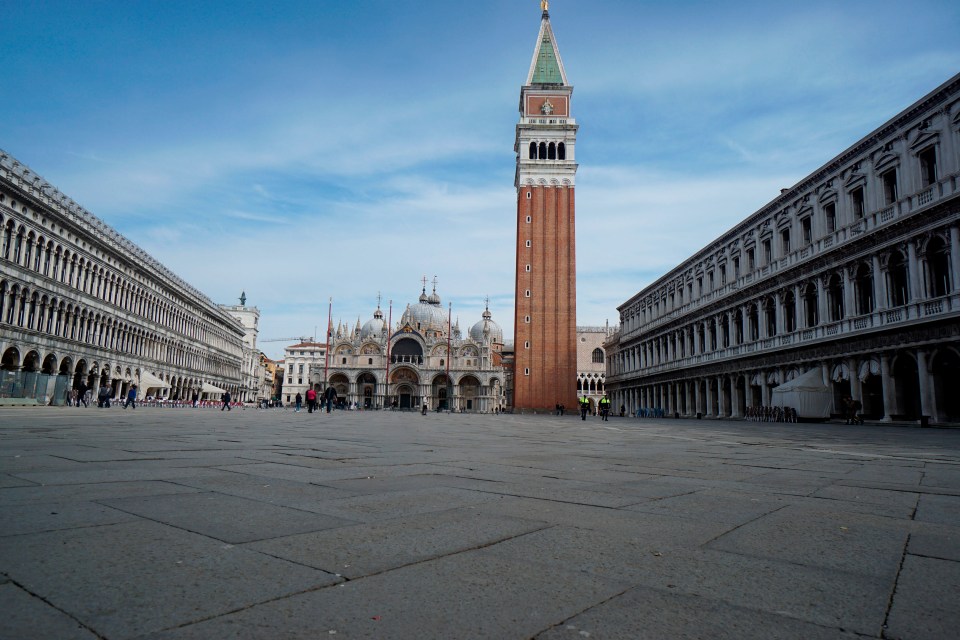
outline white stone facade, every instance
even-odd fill
[[[657,407],[670,414],[742,417],[750,407],[771,405],[773,387],[812,369],[821,370],[823,383],[834,391],[834,413],[839,413],[846,395],[862,400],[865,416],[882,420],[960,421],[960,226],[960,74],[852,146],[620,306],[622,330],[609,340],[607,381],[615,407],[624,402],[630,411]]]
[[[577,327],[577,393],[579,398],[585,396],[589,399],[593,413],[597,410],[597,404],[606,392],[606,354],[604,345],[608,338],[618,332],[616,327],[589,327]],[[612,406],[611,410],[618,409]]]
[[[282,401],[288,404],[293,403],[298,392],[305,401],[306,391],[313,386],[310,376],[319,376],[321,380],[326,360],[327,344],[307,341],[285,347],[285,357],[280,365],[283,377],[282,392]]]
[[[122,397],[131,385],[138,384],[140,395],[187,398],[205,385],[237,392],[240,385],[244,329],[230,315],[119,233],[91,214],[15,159],[0,150],[0,363],[6,383],[0,395],[35,397],[41,404],[61,404],[72,388],[110,386],[115,397]]]
[[[241,305],[220,305],[223,309],[238,321],[244,329],[243,348],[243,360],[241,368],[241,383],[239,388],[237,401],[252,402],[270,398],[269,388],[265,390],[263,382],[266,374],[265,364],[262,359],[262,355],[257,346],[260,312],[258,308],[245,305],[246,300],[245,293],[241,298]]]
[[[314,361],[309,380],[319,392],[330,386],[336,389],[340,400],[364,408],[380,408],[419,409],[425,404],[429,410],[451,410],[461,412],[487,412],[502,411],[506,404],[504,371],[502,365],[503,336],[501,327],[493,319],[488,309],[464,336],[457,323],[451,324],[449,309],[443,307],[435,289],[430,296],[424,290],[418,302],[407,306],[392,329],[388,332],[389,319],[378,306],[373,317],[361,326],[359,320],[354,328],[338,326],[331,337],[329,360]],[[284,387],[284,399],[294,396]],[[291,356],[289,350],[285,359],[289,364]]]

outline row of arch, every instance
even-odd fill
[[[113,390],[113,397],[120,398],[125,396],[131,385],[137,384],[145,371],[138,367],[67,355],[59,356],[53,352],[46,352],[45,357],[36,349],[21,350],[16,344],[5,347],[0,357],[0,370],[28,374],[65,377],[69,381],[62,388],[68,392],[84,388],[92,390],[95,397],[97,388],[108,386]],[[190,399],[193,393],[201,394],[205,380],[200,378],[148,370],[150,375],[164,382],[169,387],[150,387],[141,389],[138,397],[144,397],[151,389],[169,399]],[[61,395],[50,399],[53,404],[62,404],[66,396]],[[236,384],[224,387],[235,394],[239,390]]]
[[[167,294],[150,292],[144,285],[114,272],[111,268],[99,265],[76,250],[72,251],[11,217],[5,220],[0,211],[0,232],[2,236],[0,247],[0,258],[55,282],[76,290],[83,294],[111,305],[127,313],[137,315],[158,325],[199,341],[208,342],[222,349],[239,349],[239,337],[233,338],[198,309],[181,300],[176,300]]]
[[[851,318],[861,317],[882,309],[891,309],[948,295],[957,285],[952,274],[950,247],[947,232],[941,232],[873,256],[858,260],[782,290],[768,294],[666,334],[642,342],[637,348],[624,350],[615,361],[618,373],[632,371],[730,347],[758,341]]]
[[[771,406],[773,388],[813,368],[821,368],[833,391],[833,415],[843,415],[843,399],[849,396],[862,401],[862,416],[868,419],[887,421],[896,420],[917,421],[926,415],[935,423],[960,423],[960,367],[960,349],[955,343],[932,349],[905,349],[860,359],[799,363],[787,367],[713,376],[700,376],[659,383],[618,387],[613,392],[615,403],[624,403],[632,414],[640,407],[662,408],[669,414],[678,413],[684,416],[702,415],[723,418],[743,418],[748,407]]]
[[[564,142],[538,142],[530,142],[528,159],[533,160],[566,160],[566,146]]]
[[[849,166],[850,173],[844,181],[841,173],[828,178],[814,189],[808,184],[806,193],[790,194],[792,204],[779,210],[767,210],[762,218],[754,218],[749,228],[736,229],[720,240],[714,252],[698,254],[685,264],[684,272],[637,302],[621,316],[621,325],[631,331],[668,314],[684,303],[683,289],[686,285],[690,294],[685,302],[694,302],[693,278],[702,279],[703,273],[694,273],[705,263],[709,279],[713,280],[714,266],[721,274],[733,262],[734,279],[739,277],[741,255],[745,260],[746,274],[776,262],[797,251],[802,259],[809,255],[807,249],[817,242],[824,250],[867,231],[867,208],[877,214],[873,224],[889,222],[906,194],[911,194],[900,213],[905,213],[933,202],[937,182],[955,173],[956,155],[943,155],[936,137],[922,133],[910,154],[886,153],[880,163],[881,171],[861,172],[860,165],[872,162],[868,156]],[[714,287],[701,288],[698,294],[702,298],[713,293]],[[907,172],[901,169],[900,160],[913,166]],[[754,236],[760,236],[760,246],[752,246]],[[840,234],[841,227],[847,228],[848,233]],[[838,190],[836,183],[844,183]],[[756,255],[762,249],[763,256]]]
[[[395,401],[397,407],[403,409],[418,408],[424,404],[430,409],[448,410],[452,409],[470,411],[491,411],[504,406],[503,382],[497,377],[492,377],[485,385],[476,375],[464,374],[455,379],[444,374],[436,374],[424,381],[416,370],[408,367],[401,367],[391,371],[389,386],[383,383],[384,377],[369,371],[362,372],[352,377],[345,372],[337,371],[330,374],[328,386],[335,388],[340,400],[366,408],[380,408],[393,406]],[[314,390],[324,392],[323,384],[315,383]],[[292,401],[288,394],[287,402]]]
[[[181,340],[149,331],[141,326],[90,308],[59,299],[54,295],[3,279],[0,283],[0,325],[9,325],[55,338],[160,361],[178,367],[224,377],[239,376],[239,361],[229,360],[222,355],[208,351],[195,344],[186,344]]]

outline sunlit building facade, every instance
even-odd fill
[[[114,397],[123,397],[131,385],[137,384],[142,396],[189,398],[193,392],[217,395],[223,390],[240,391],[244,329],[234,318],[147,253],[9,155],[0,150],[0,378],[0,397],[30,398],[40,404],[62,404],[72,389],[110,387]]]
[[[815,368],[821,371],[822,383],[833,392],[835,414],[846,396],[862,400],[864,415],[876,420],[960,422],[960,222],[960,79],[957,75],[849,148],[619,306],[622,329],[608,340],[607,384],[615,406],[661,408],[669,414],[742,417],[748,407],[771,405],[773,388]]]

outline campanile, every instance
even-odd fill
[[[568,83],[550,21],[548,3],[544,0],[540,29],[526,84],[521,88],[519,122],[516,128],[517,243],[516,248],[514,409],[519,411],[545,409],[551,410],[560,402],[573,411],[576,406],[576,279],[575,250],[575,144],[578,127],[571,113],[572,86]]]

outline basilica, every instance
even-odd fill
[[[407,305],[397,322],[393,321],[391,307],[386,318],[379,304],[372,317],[361,325],[359,318],[354,328],[340,324],[333,330],[327,344],[307,342],[287,347],[284,361],[287,371],[283,392],[284,400],[288,403],[311,387],[319,391],[334,388],[340,401],[350,406],[369,409],[388,408],[409,409],[426,407],[430,410],[451,410],[461,412],[493,412],[502,410],[506,404],[504,370],[502,364],[504,341],[501,327],[493,320],[488,305],[482,316],[464,335],[449,306],[445,308],[437,292],[435,280],[432,293],[428,295],[425,283],[418,301]]]

